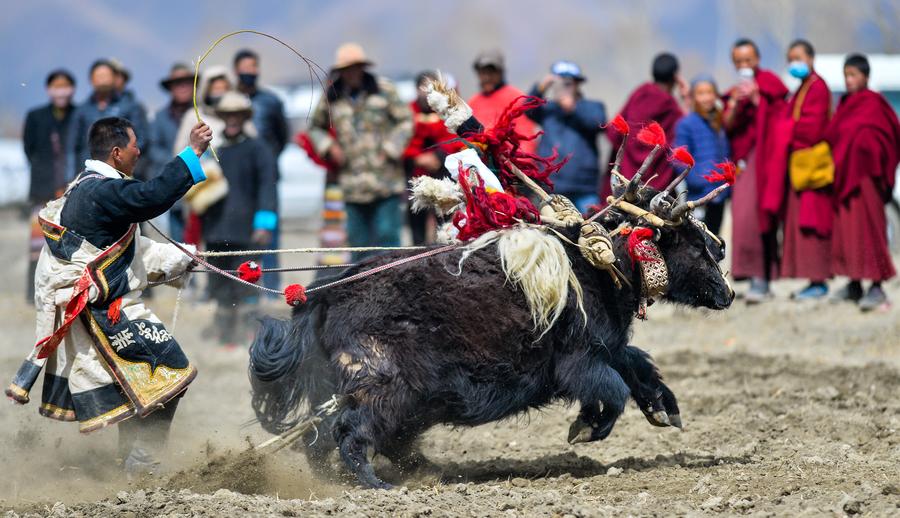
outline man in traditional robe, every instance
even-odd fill
[[[526,95],[523,91],[507,83],[505,73],[505,58],[499,50],[489,50],[481,53],[477,56],[473,64],[481,91],[470,98],[467,103],[472,109],[474,116],[488,129],[492,128],[506,109],[518,99]],[[526,137],[536,136],[538,129],[532,121],[526,117],[519,117],[514,122],[516,132]],[[522,141],[522,150],[533,153],[537,151],[537,139]]]
[[[632,128],[641,128],[653,121],[658,122],[665,131],[668,142],[674,142],[676,124],[684,114],[681,103],[674,97],[673,92],[677,86],[679,98],[686,103],[689,87],[679,74],[679,64],[677,58],[669,53],[661,53],[654,58],[652,66],[652,81],[640,85],[629,97],[619,114],[627,121]],[[650,148],[631,137],[626,144],[620,170],[624,177],[631,178],[640,167],[650,150]],[[674,176],[672,166],[667,160],[665,154],[660,153],[650,167],[651,174],[646,177],[652,187],[661,189],[668,185]],[[613,154],[608,163],[614,163],[613,157],[625,136],[614,131],[607,133]],[[610,174],[602,181],[601,195],[601,204],[611,193]]]
[[[770,297],[769,281],[777,275],[779,259],[777,238],[778,222],[783,204],[786,161],[786,97],[789,91],[776,74],[760,67],[760,56],[757,45],[749,39],[740,39],[732,46],[732,61],[742,80],[725,94],[724,124],[730,140],[733,161],[738,164],[740,172],[732,191],[732,275],[739,280],[750,279],[750,289],[744,296],[747,303],[758,303]]]
[[[896,275],[888,246],[884,203],[891,199],[900,152],[900,123],[892,107],[881,94],[868,89],[869,63],[865,56],[856,53],[845,60],[844,72],[847,91],[824,135],[831,147],[835,164],[834,198],[835,216],[832,244],[832,274],[848,276],[851,281],[834,295],[837,300],[856,302],[861,310],[868,311],[887,306],[887,297],[881,286],[882,282]],[[864,294],[861,280],[872,280],[870,288]]]
[[[833,223],[832,186],[798,191],[786,181],[787,190],[786,194],[781,273],[784,277],[810,280],[808,286],[792,294],[794,300],[818,299],[827,296],[828,290],[826,282],[831,276],[831,238]],[[825,82],[814,70],[814,49],[808,41],[798,39],[789,46],[787,58],[789,62],[789,73],[803,82],[789,101],[789,115],[793,125],[790,135],[789,153],[810,148],[823,141],[831,113],[831,93]]]
[[[120,423],[120,450],[127,474],[140,474],[154,470],[154,456],[161,453],[178,400],[197,373],[163,323],[141,302],[141,292],[151,283],[180,282],[192,259],[175,245],[158,243],[142,236],[138,224],[165,213],[193,185],[206,179],[198,159],[211,141],[211,130],[203,123],[195,125],[188,147],[164,166],[161,173],[147,182],[131,178],[140,154],[134,129],[128,120],[113,116],[96,121],[87,133],[91,159],[84,161],[84,168],[61,197],[48,203],[39,216],[46,241],[38,263],[35,281],[36,331],[38,342],[5,392],[14,402],[25,404],[42,368],[46,367],[40,415],[63,421],[78,421],[84,433]]]

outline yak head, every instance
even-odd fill
[[[722,239],[708,230],[704,224],[693,216],[692,210],[710,201],[722,192],[728,185],[719,187],[703,198],[693,201],[680,201],[675,193],[675,187],[686,176],[686,172],[679,176],[665,189],[658,191],[646,185],[641,185],[640,172],[629,181],[614,180],[609,212],[604,217],[604,226],[612,230],[623,225],[632,228],[642,227],[652,229],[652,240],[665,262],[668,276],[668,287],[661,297],[665,300],[696,307],[705,307],[713,309],[725,309],[731,305],[735,294],[719,264],[725,258],[725,245]]]

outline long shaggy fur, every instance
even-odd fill
[[[495,243],[501,260],[501,264],[507,280],[515,284],[523,293],[528,303],[535,329],[539,331],[541,337],[550,329],[562,314],[566,306],[570,287],[574,290],[578,308],[586,321],[587,317],[583,307],[583,295],[580,283],[575,275],[563,245],[559,240],[546,234],[542,231],[531,227],[518,227],[485,234],[467,246],[460,260],[460,273],[467,257],[476,251]]]
[[[473,115],[472,109],[468,106],[455,89],[449,88],[443,80],[439,80],[430,82],[426,88],[427,96],[426,98],[429,105],[444,121],[446,127],[450,132],[455,134],[460,126]]]
[[[458,183],[451,178],[445,178],[439,179],[428,176],[419,176],[411,179],[409,183],[411,192],[412,210],[416,212],[432,209],[440,216],[446,216],[454,212],[460,207],[465,199]]]

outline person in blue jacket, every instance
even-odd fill
[[[528,117],[542,126],[543,132],[539,145],[538,154],[545,156],[551,155],[555,148],[561,156],[569,156],[569,160],[558,173],[550,177],[554,184],[554,192],[570,199],[583,213],[588,211],[588,207],[599,203],[599,157],[597,140],[606,122],[605,106],[602,102],[585,99],[580,89],[585,79],[578,64],[567,61],[558,61],[551,66],[551,73],[533,88],[530,94],[549,102],[526,113]]]
[[[688,199],[698,199],[716,188],[718,184],[707,181],[704,177],[714,172],[715,165],[727,161],[730,156],[729,143],[722,124],[722,107],[716,85],[712,77],[703,75],[694,79],[691,84],[690,95],[692,110],[676,124],[675,146],[685,146],[695,159],[695,165],[685,180]],[[730,188],[705,206],[695,212],[695,216],[702,220],[713,233],[719,233],[724,212],[725,201],[730,195]]]

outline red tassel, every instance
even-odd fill
[[[736,166],[731,161],[727,161],[715,165],[716,170],[710,174],[703,177],[710,183],[722,182],[723,181],[732,187],[736,181],[737,171]]]
[[[262,273],[260,266],[254,261],[246,261],[239,266],[237,270],[239,278],[248,282],[253,283],[258,282],[261,277]]]
[[[654,232],[652,229],[645,227],[635,227],[628,236],[627,248],[633,262],[644,262],[657,260],[653,256],[647,255],[649,248],[645,241],[653,238]]]
[[[107,316],[111,324],[116,324],[120,321],[121,313],[122,298],[120,297],[112,302],[108,308]]]
[[[644,144],[652,146],[658,146],[662,147],[666,146],[667,141],[665,132],[661,126],[655,121],[651,121],[650,123],[639,131],[637,135],[637,139]]]
[[[672,150],[672,152],[669,161],[679,162],[690,168],[694,167],[695,164],[695,160],[688,150],[686,146],[681,146]]]
[[[297,284],[293,284],[286,287],[284,290],[285,299],[287,304],[291,306],[298,306],[307,302],[307,298],[304,286]]]
[[[623,115],[619,114],[606,126],[611,127],[619,133],[623,135],[628,135],[630,131],[630,128],[627,122],[622,116]]]

